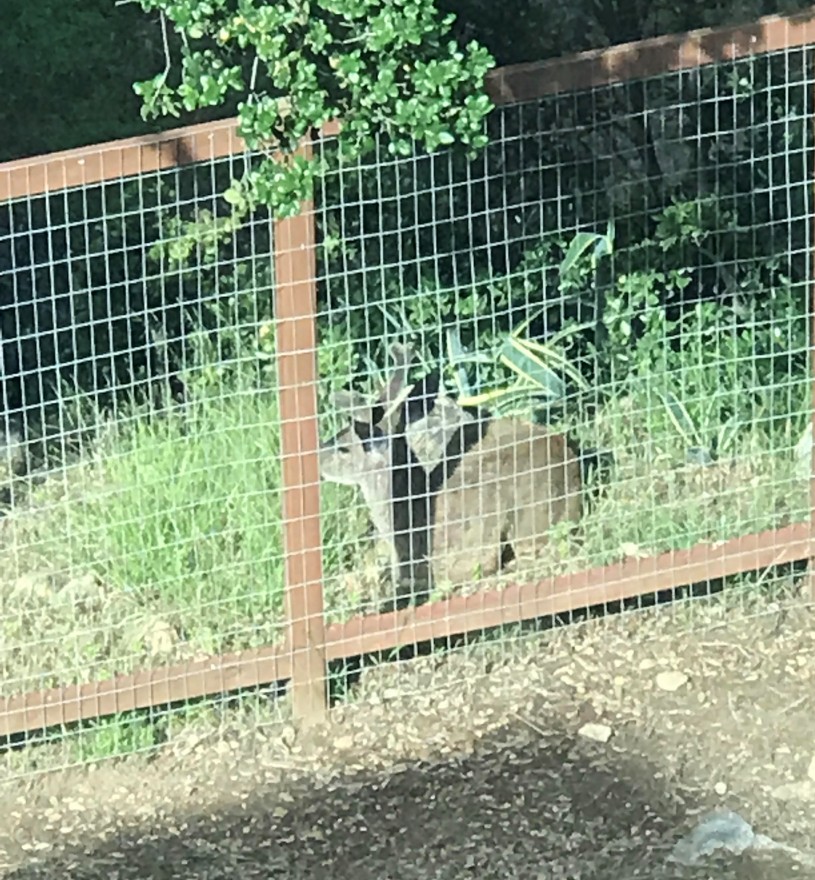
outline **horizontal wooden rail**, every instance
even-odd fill
[[[807,522],[714,544],[706,544],[526,584],[453,598],[390,614],[359,616],[328,628],[325,635],[326,657],[330,661],[399,647],[602,604],[808,558],[815,554],[811,523]],[[188,700],[287,679],[291,677],[291,652],[287,645],[239,652],[198,661],[159,668],[98,682],[53,689],[0,699],[0,737],[178,701]]]
[[[815,44],[815,6],[793,15],[771,15],[749,24],[700,29],[682,34],[662,36],[585,52],[562,58],[507,66],[492,71],[488,81],[488,88],[495,104],[505,104],[532,101],[550,95],[590,89],[699,67],[777,51],[789,50]]]
[[[737,538],[718,544],[699,544],[690,548],[549,578],[542,581],[460,596],[387,615],[363,616],[329,627],[326,633],[326,656],[330,660],[372,652],[389,650],[397,647],[576,610],[646,595],[699,582],[710,581],[740,573],[808,558],[815,549],[810,522],[806,522],[779,529]]]
[[[53,688],[0,699],[0,738],[23,732],[33,732],[80,721],[255,686],[259,684],[288,679],[291,674],[291,657],[286,647],[272,646],[215,656],[205,659],[149,669],[100,681]]]
[[[486,88],[497,105],[536,100],[554,94],[591,88],[765,53],[815,44],[815,6],[792,16],[772,15],[749,24],[704,29],[630,43],[540,62],[506,66],[489,72]],[[244,153],[246,146],[237,133],[237,120],[230,119],[169,130],[161,133],[135,137],[0,164],[0,201],[30,197],[52,191],[99,183]],[[322,137],[336,135],[339,123],[333,122],[322,128]]]
[[[273,646],[143,671],[107,680],[0,698],[0,738],[113,714],[192,699],[292,678],[295,649],[304,647],[328,660],[393,649],[414,643],[598,605],[815,556],[811,521],[768,532],[575,573],[446,600],[393,614],[362,616],[328,627],[323,635],[319,626],[282,646]],[[793,17],[771,16],[749,25],[692,32],[687,35],[661,38],[546,62],[501,68],[491,73],[488,88],[498,104],[528,101],[555,93],[594,87],[757,54],[815,44],[815,8]],[[241,153],[245,148],[237,133],[235,120],[228,120],[0,165],[0,201],[136,175]],[[296,551],[304,556],[301,573],[292,579],[320,585],[315,542],[301,540],[293,530],[305,528],[302,520],[313,519],[318,505],[305,495],[288,516]],[[312,404],[297,398],[292,417],[300,430],[317,429]],[[305,313],[289,331],[312,339],[313,316]],[[287,242],[290,251],[314,248],[313,229],[309,235],[298,233],[299,243]],[[313,457],[314,437],[292,439],[291,447]],[[306,481],[292,475],[286,482],[301,487]],[[292,368],[292,388],[303,371]],[[335,124],[323,130],[323,137],[336,133]],[[310,479],[310,492],[319,492],[315,479]],[[313,667],[312,656],[302,668]]]

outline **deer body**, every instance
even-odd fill
[[[546,544],[546,531],[557,521],[579,519],[582,511],[582,474],[580,462],[563,437],[535,424],[507,418],[489,421],[457,409],[451,426],[416,407],[417,387],[397,404],[410,359],[406,350],[396,352],[397,372],[375,405],[359,405],[352,424],[320,447],[320,467],[322,478],[359,487],[369,508],[376,532],[391,545],[393,579],[399,604],[412,594],[427,599],[434,581],[456,586],[499,572],[509,550],[518,561],[530,559]],[[428,422],[428,433],[435,436],[422,465],[412,448],[422,421]],[[393,404],[388,414],[382,401]]]
[[[541,426],[513,419],[496,419],[490,423],[482,438],[466,451],[436,496],[432,537],[432,568],[435,581],[456,585],[495,574],[501,569],[509,551],[519,563],[532,560],[546,543],[548,530],[556,523],[565,520],[578,521],[582,512],[582,474],[579,460],[569,447],[563,435],[551,433]]]
[[[369,509],[376,533],[391,547],[391,572],[398,599],[425,598],[430,590],[429,550],[432,513],[432,498],[429,490],[427,473],[413,454],[403,434],[388,435],[375,425],[355,421],[353,425],[322,445],[319,453],[321,475],[324,479],[359,487]]]

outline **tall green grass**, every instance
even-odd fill
[[[42,669],[58,671],[60,682],[111,674],[149,663],[266,644],[282,638],[284,592],[280,436],[276,398],[273,390],[229,395],[205,395],[177,412],[133,413],[100,429],[88,453],[61,475],[51,476],[23,510],[16,511],[6,520],[12,539],[1,553],[7,578],[0,575],[0,681],[11,690],[58,681],[43,678]],[[327,484],[321,488],[326,575],[329,580],[346,565],[348,555],[357,555],[366,520],[351,491]]]
[[[278,616],[282,608],[283,562],[280,503],[280,454],[276,407],[271,393],[196,401],[187,411],[118,426],[98,460],[104,472],[103,489],[75,507],[72,517],[75,542],[94,550],[88,561],[113,588],[129,592],[141,603],[161,602],[162,607],[176,611],[213,608],[233,619]]]
[[[253,624],[265,620],[279,620],[283,611],[284,570],[279,419],[275,392],[267,391],[223,397],[210,397],[194,402],[187,410],[147,421],[139,420],[116,430],[100,460],[105,472],[105,491],[84,501],[74,512],[75,536],[83,546],[96,545],[93,561],[101,577],[114,588],[130,592],[139,603],[159,602],[165,609],[199,615],[204,619],[188,625],[190,638],[197,627]],[[349,514],[349,491],[325,485],[321,492],[328,574],[339,566],[344,547],[354,543],[361,518]]]

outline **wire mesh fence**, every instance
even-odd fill
[[[0,214],[4,408],[7,464],[0,619],[0,731],[12,773],[31,770],[28,754],[7,747],[52,739],[53,764],[150,747],[192,728],[216,729],[235,704],[261,722],[276,716],[283,681],[291,678],[295,714],[321,716],[328,682],[332,699],[355,699],[350,684],[363,663],[414,655],[422,644],[450,647],[477,631],[494,651],[514,652],[521,621],[537,631],[568,619],[695,598],[759,608],[800,591],[799,570],[811,553],[812,415],[810,271],[812,38],[808,24],[773,23],[711,39],[696,38],[612,52],[616,67],[597,58],[538,71],[498,71],[488,149],[473,161],[449,152],[395,157],[382,137],[372,158],[350,164],[327,135],[309,145],[329,169],[300,217],[275,225],[263,214],[237,218],[221,195],[248,161],[236,142],[209,140],[205,149],[139,151],[131,168],[113,148],[86,155],[84,170],[55,159],[37,195],[9,194]],[[449,667],[448,680],[463,686],[461,667]]]
[[[4,697],[69,685],[81,685],[169,663],[163,687],[155,677],[126,682],[133,690],[127,697],[110,688],[103,704],[113,714],[123,702],[166,703],[164,717],[147,722],[134,714],[99,723],[91,738],[73,724],[67,736],[83,734],[72,753],[150,745],[173,725],[171,709],[201,715],[207,707],[184,705],[184,663],[281,641],[284,566],[279,485],[281,467],[276,388],[266,380],[273,304],[273,233],[269,217],[248,218],[238,231],[222,210],[222,194],[245,160],[239,155],[107,179],[7,202],[2,212],[4,410],[12,470],[5,487],[0,685]],[[72,722],[93,711],[100,698],[92,687],[71,697],[55,718]],[[52,713],[43,730],[16,731],[15,740],[65,738]],[[232,676],[206,663],[198,671],[209,676],[209,692],[229,691]],[[115,166],[116,147],[100,149],[102,161]]]
[[[326,227],[339,226],[336,275],[326,269],[326,289],[343,288],[325,310],[327,347],[332,334],[343,337],[328,350],[386,368],[389,339],[411,339],[422,354],[425,370],[443,369],[446,392],[460,402],[489,403],[499,412],[571,430],[579,444],[610,455],[614,472],[603,487],[622,494],[598,500],[596,538],[568,549],[568,568],[609,563],[627,546],[653,553],[772,529],[808,518],[808,457],[791,454],[808,425],[809,152],[807,50],[802,49],[500,109],[493,122],[496,133],[480,168],[470,167],[462,204],[454,215],[449,156],[388,163],[362,171],[381,188],[391,175],[394,207],[386,215],[379,194],[358,210],[353,201],[326,209]],[[367,210],[370,234],[356,216]],[[771,486],[770,495],[762,499],[755,486]]]

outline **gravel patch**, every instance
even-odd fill
[[[228,877],[435,878],[603,878],[782,878],[815,876],[794,852],[815,852],[811,766],[815,757],[815,633],[813,614],[800,595],[760,615],[710,607],[691,628],[674,613],[646,612],[609,621],[377,668],[364,674],[354,702],[337,708],[326,726],[301,732],[288,723],[260,728],[245,724],[179,736],[151,758],[140,756],[0,786],[6,810],[0,822],[0,876],[10,878],[224,878]],[[715,853],[693,868],[667,861],[672,848],[710,809],[737,811],[756,831],[793,848],[789,851]]]

